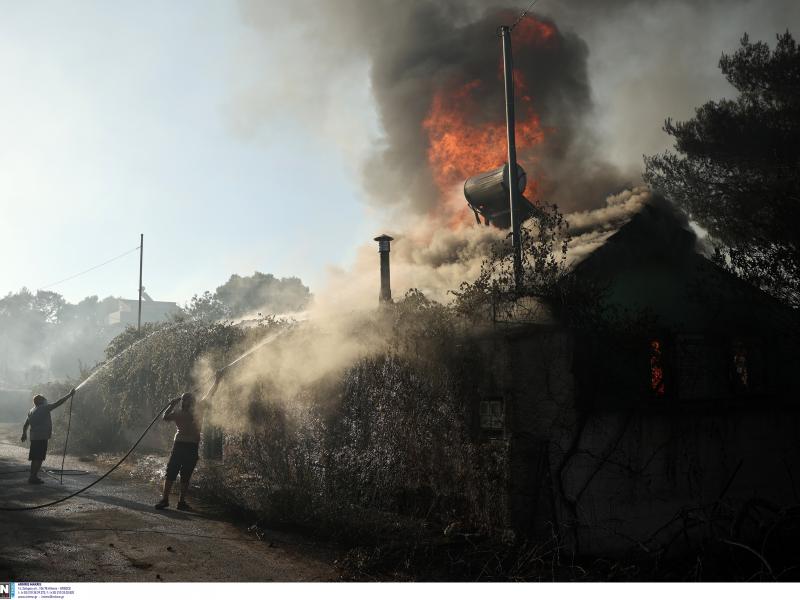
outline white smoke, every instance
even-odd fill
[[[573,264],[579,262],[607,241],[618,229],[632,218],[653,195],[648,186],[640,186],[606,197],[605,206],[595,209],[570,213],[565,216],[569,226],[568,230],[571,237],[568,253],[568,261]]]

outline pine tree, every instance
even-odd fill
[[[717,260],[737,275],[795,307],[800,306],[800,103],[800,50],[789,31],[778,37],[773,52],[765,42],[751,43],[747,35],[742,38],[740,48],[732,55],[723,54],[719,64],[721,71],[738,93],[735,99],[709,102],[698,108],[694,117],[686,122],[666,121],[664,130],[675,138],[675,151],[645,158],[645,180],[690,214],[691,218],[708,231],[717,244]]]

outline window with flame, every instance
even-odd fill
[[[733,342],[732,353],[732,357],[731,372],[734,385],[738,390],[743,391],[748,390],[750,386],[750,377],[748,365],[748,358],[747,349],[744,343],[739,340]]]
[[[504,427],[504,404],[503,399],[494,398],[482,401],[481,400],[479,409],[480,415],[480,423],[481,429],[485,431],[496,432],[502,431]]]
[[[653,339],[650,343],[650,355],[649,359],[650,379],[650,391],[652,395],[658,398],[663,398],[666,392],[665,381],[663,342],[659,339]]]

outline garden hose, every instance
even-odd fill
[[[8,512],[13,511],[23,511],[36,510],[56,505],[80,494],[89,489],[104,479],[120,466],[136,448],[161,415],[165,412],[172,402],[170,401],[163,406],[137,440],[124,456],[110,469],[97,479],[88,485],[64,497],[44,504],[32,506],[16,507],[0,506],[0,511]]]
[[[75,392],[73,391],[69,401],[69,407],[68,424],[65,439],[64,448],[62,456],[62,460],[60,472],[60,482],[63,486],[64,465],[71,424],[72,408],[74,400]]]
[[[53,506],[72,498],[89,489],[104,479],[119,467],[135,449],[163,413],[168,409],[173,401],[169,401],[162,407],[129,450],[115,465],[96,480],[88,485],[64,497],[41,505],[17,507],[0,506],[0,512],[36,510]],[[285,332],[279,332],[267,337],[248,351],[218,371],[211,386],[205,396],[210,399],[213,395],[224,372],[258,350],[265,345],[271,343]],[[64,453],[62,457],[62,482],[64,470],[63,466],[66,453],[66,439]],[[93,377],[94,373],[75,389],[81,388]],[[72,399],[71,397],[69,418],[71,422]],[[69,432],[69,423],[68,421],[67,440]]]

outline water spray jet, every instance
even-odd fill
[[[144,337],[137,340],[129,346],[121,351],[113,357],[99,365],[79,384],[74,389],[78,391],[91,381],[96,375],[129,351],[154,335],[158,333],[163,333],[185,323],[184,321],[177,321],[174,323],[166,327],[154,331]]]
[[[74,497],[89,489],[104,479],[119,467],[133,452],[156,422],[171,404],[171,400],[162,406],[151,422],[145,429],[137,440],[121,459],[110,469],[94,481],[82,488],[62,498],[44,504],[33,506],[0,506],[0,512],[36,510],[56,505]],[[225,366],[216,371],[215,375],[209,378],[201,384],[200,388],[213,379],[212,385],[204,395],[209,399],[213,396],[224,372],[284,334],[288,330],[282,330],[269,336]],[[156,333],[164,332],[184,322],[177,322],[170,326],[157,330],[136,342],[99,367],[77,387],[76,391],[94,377],[95,374],[143,341]],[[63,453],[66,454],[66,445]],[[64,472],[62,461],[62,474]]]

